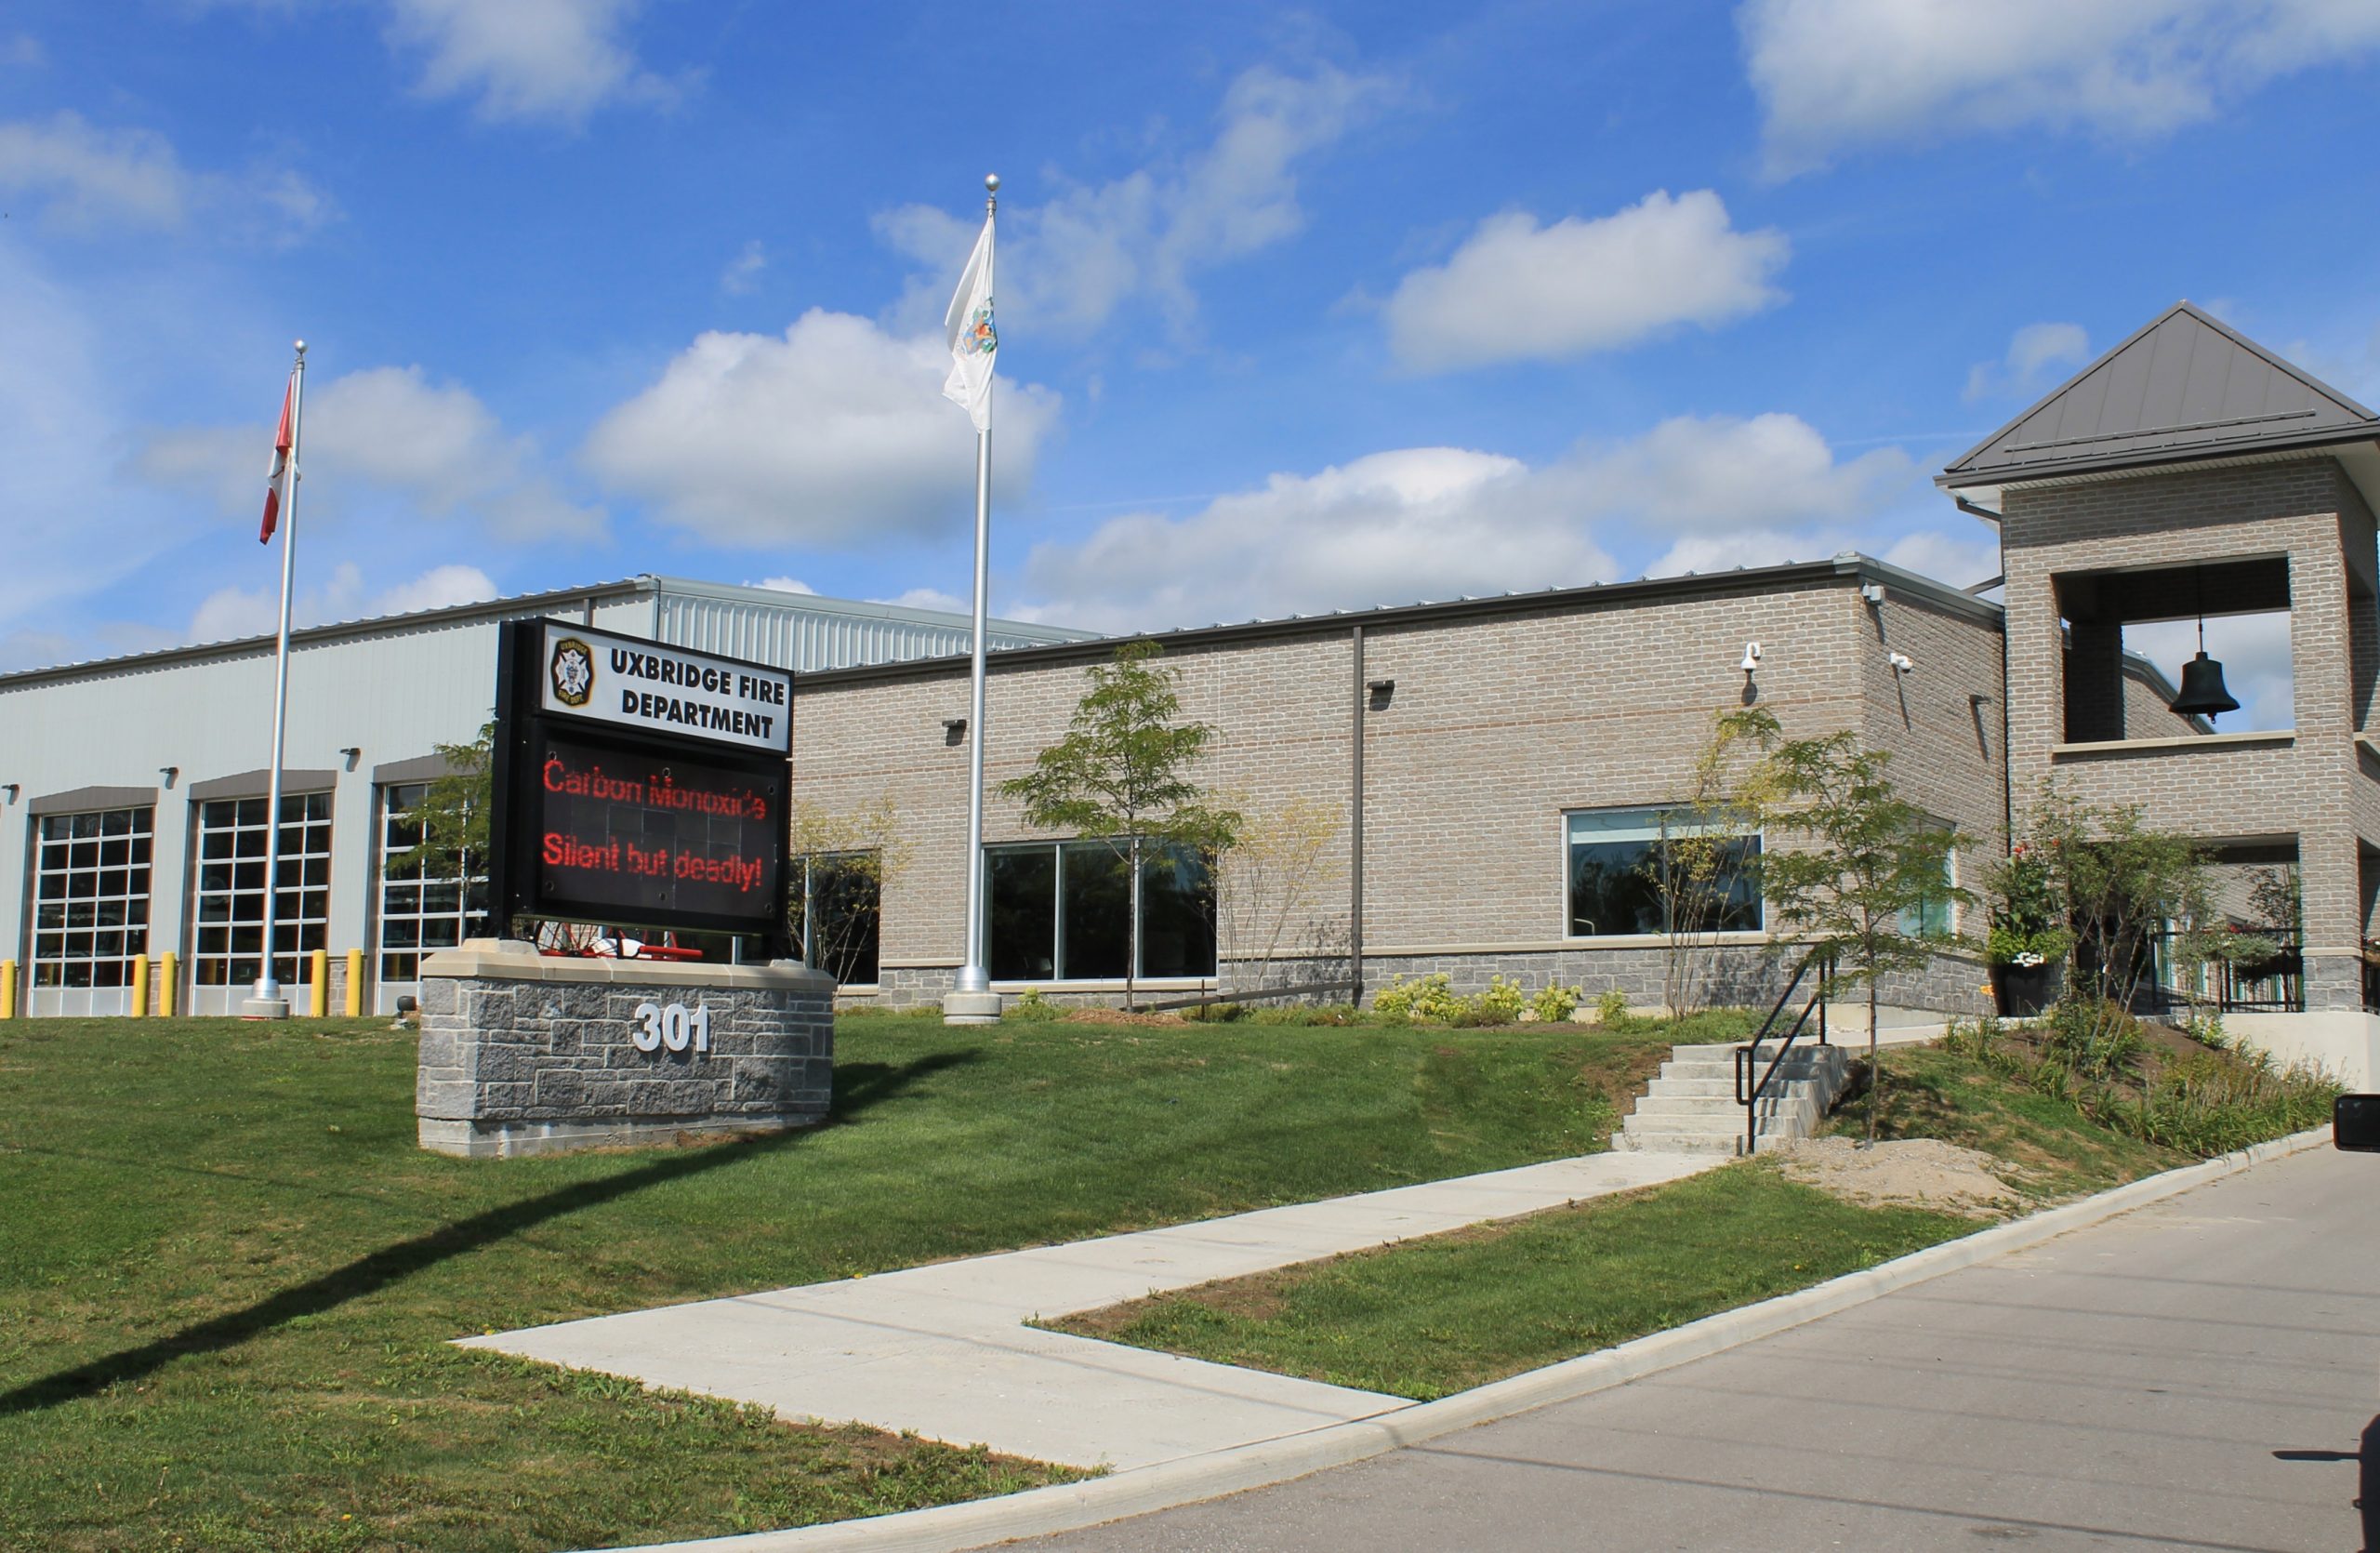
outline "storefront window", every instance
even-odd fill
[[[1213,884],[1208,859],[1192,849],[1147,843],[1137,891],[1130,877],[1128,843],[1099,840],[1001,846],[986,849],[988,972],[995,980],[1035,982],[1123,979],[1130,960],[1131,913],[1137,905],[1142,923],[1140,977],[1203,977],[1214,975],[1216,961]]]
[[[1765,922],[1757,871],[1763,839],[1756,833],[1701,826],[1669,810],[1645,808],[1575,812],[1565,816],[1568,858],[1568,934],[1575,937],[1667,934],[1671,929],[1664,881],[1674,881],[1704,855],[1711,861],[1708,885],[1690,892],[1699,904],[1699,920],[1688,924],[1690,931],[1760,931]]]

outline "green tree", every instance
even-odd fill
[[[1947,931],[1924,931],[1926,907],[1971,901],[1972,896],[1950,883],[1948,861],[1957,843],[1953,833],[1898,795],[1888,775],[1890,752],[1865,749],[1854,734],[1844,730],[1823,737],[1776,742],[1761,758],[1754,781],[1768,797],[1770,822],[1804,843],[1767,852],[1763,860],[1763,888],[1778,910],[1779,925],[1802,939],[1806,954],[1826,961],[1829,994],[1864,987],[1869,1015],[1871,1086],[1867,1138],[1873,1143],[1882,1072],[1877,1063],[1877,980],[1887,972],[1921,967],[1953,938]]]
[[[1179,671],[1157,662],[1163,650],[1152,641],[1119,645],[1111,662],[1089,669],[1090,686],[1075,709],[1066,736],[1039,752],[1033,771],[999,784],[1002,795],[1021,802],[1028,822],[1039,829],[1105,840],[1125,860],[1136,893],[1145,848],[1151,843],[1193,849],[1211,859],[1236,841],[1243,820],[1236,811],[1208,805],[1203,790],[1187,774],[1215,736],[1209,723],[1180,719]],[[1126,976],[1126,1008],[1133,1007],[1141,945],[1140,913],[1131,911]]]
[[[2068,995],[2093,1033],[2102,1033],[2125,1020],[2138,994],[2158,970],[2157,936],[2170,925],[2172,963],[2189,967],[2221,956],[2223,947],[2213,928],[2207,857],[2200,844],[2187,837],[2149,828],[2138,804],[2100,807],[2077,799],[2053,781],[2045,781],[2026,822],[2029,855],[2046,860],[2050,892],[2071,938]]]
[[[1666,938],[1664,1003],[1680,1025],[1705,1004],[1717,936],[1727,925],[1727,907],[1741,880],[1758,872],[1745,838],[1759,830],[1767,800],[1764,765],[1740,770],[1747,755],[1773,745],[1779,731],[1774,716],[1763,708],[1718,712],[1711,737],[1697,755],[1685,800],[1659,814],[1659,842],[1647,855],[1642,867],[1658,897]]]
[[[447,773],[433,780],[411,816],[421,831],[413,855],[429,877],[472,878],[486,872],[490,841],[490,819],[493,810],[493,749],[496,725],[492,719],[482,725],[474,740],[466,744],[438,744],[432,748],[446,762]]]

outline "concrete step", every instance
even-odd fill
[[[1646,1117],[1724,1116],[1740,1118],[1745,1108],[1730,1096],[1684,1096],[1649,1095],[1638,1097],[1633,1115]],[[1821,1096],[1816,1089],[1799,1093],[1778,1093],[1772,1089],[1750,1108],[1762,1115],[1811,1112],[1821,1109]]]
[[[1736,1093],[1735,1075],[1680,1074],[1673,1065],[1650,1082],[1648,1093],[1658,1095],[1682,1096],[1698,1095],[1724,1098],[1733,1103]],[[1831,1076],[1817,1069],[1802,1073],[1781,1069],[1767,1083],[1770,1094],[1824,1087],[1831,1082]]]

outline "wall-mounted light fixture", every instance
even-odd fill
[[[344,759],[344,766],[347,771],[351,772],[357,769],[362,751],[360,747],[342,747],[338,752]]]
[[[1906,676],[1913,672],[1913,662],[1909,657],[1897,652],[1888,653],[1888,663],[1897,676]]]
[[[174,786],[178,775],[178,767],[174,765],[166,765],[158,768],[163,787],[170,790]]]
[[[1372,679],[1367,682],[1367,689],[1369,694],[1369,703],[1372,710],[1385,709],[1390,703],[1396,683],[1393,678]]]
[[[0,784],[0,790],[4,790],[7,796],[7,803],[12,805],[17,802],[20,792],[20,784],[13,782]]]
[[[968,724],[968,720],[964,718],[947,718],[943,721],[946,745],[956,747],[963,741]]]

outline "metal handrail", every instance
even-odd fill
[[[1818,1044],[1829,1045],[1827,988],[1832,973],[1832,961],[1814,955],[1805,959],[1753,1038],[1734,1050],[1736,1102],[1746,1108],[1745,1155],[1756,1152],[1758,1106],[1776,1073],[1805,1029],[1813,1012],[1818,1016]],[[1822,967],[1816,988],[1756,1082],[1748,1082],[1762,1042],[1771,1038],[1777,1022],[1813,967]]]

